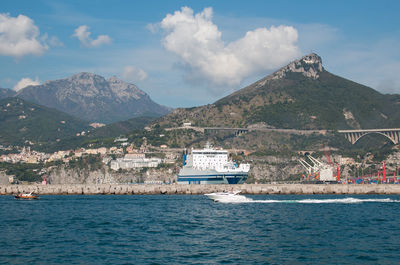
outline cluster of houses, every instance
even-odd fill
[[[0,162],[17,163],[21,162],[28,163],[35,163],[44,162],[48,160],[51,155],[49,154],[44,153],[35,151],[31,151],[29,147],[25,148],[24,146],[20,152],[21,153],[13,153],[5,155],[1,155],[0,158]]]
[[[110,161],[110,168],[116,171],[120,169],[143,168],[153,168],[157,167],[162,163],[170,164],[175,163],[177,156],[176,154],[166,152],[165,158],[153,157],[148,158],[146,156],[149,152],[146,138],[145,137],[143,143],[138,150],[134,149],[133,145],[127,146],[126,151],[127,153],[122,157]],[[165,149],[162,145],[160,148]]]
[[[60,161],[67,163],[71,160],[87,155],[101,155],[103,164],[109,164],[111,169],[116,171],[120,169],[143,168],[152,168],[157,167],[162,163],[174,163],[180,154],[168,152],[164,147],[164,158],[154,157],[146,157],[147,154],[151,154],[148,149],[146,138],[140,149],[135,149],[133,145],[123,141],[119,143],[122,140],[118,138],[116,141],[121,147],[112,147],[110,148],[102,147],[95,149],[88,149],[82,148],[75,150],[58,151],[51,154],[44,153],[35,151],[31,151],[29,147],[23,147],[19,153],[3,155],[0,156],[0,162],[17,163],[43,163],[55,161]],[[114,159],[110,156],[118,157]]]
[[[68,162],[72,159],[79,157],[81,157],[86,154],[98,154],[102,155],[111,154],[123,154],[123,148],[112,147],[108,149],[104,147],[99,148],[95,149],[86,149],[82,148],[75,150],[58,151],[51,154],[40,152],[30,150],[30,147],[23,147],[19,153],[13,153],[5,155],[0,155],[0,162],[17,163],[32,163],[34,164],[43,162],[43,163],[61,160],[64,162]]]

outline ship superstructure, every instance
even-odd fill
[[[183,184],[243,184],[247,178],[250,168],[249,164],[238,164],[228,159],[228,151],[216,149],[208,144],[204,149],[192,149],[191,154],[184,154],[184,164],[178,175],[178,183]]]

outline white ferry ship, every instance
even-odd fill
[[[183,167],[178,174],[178,184],[241,184],[247,179],[250,168],[250,164],[241,164],[238,166],[235,162],[228,160],[228,152],[225,150],[219,150],[212,147],[207,143],[206,148],[199,150],[193,150],[192,148],[191,154],[185,154]]]

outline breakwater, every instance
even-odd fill
[[[253,184],[231,185],[181,185],[177,184],[169,185],[111,184],[102,184],[98,185],[88,184],[74,184],[62,185],[0,185],[0,195],[10,195],[19,193],[32,192],[42,195],[109,195],[114,194],[118,195],[165,194],[200,194],[238,190],[241,190],[243,194],[400,194],[400,185],[390,184],[369,184],[361,185],[329,184]]]

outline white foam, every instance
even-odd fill
[[[297,202],[302,203],[339,203],[350,204],[354,203],[373,202],[398,202],[400,201],[389,199],[390,198],[382,199],[361,199],[349,197],[350,198],[336,199],[320,199],[322,200],[310,199],[300,200]]]
[[[380,199],[376,198],[368,199],[362,199],[350,197],[346,198],[338,199],[313,199],[291,200],[254,200],[243,195],[239,195],[241,196],[236,196],[232,198],[227,198],[223,200],[219,200],[216,202],[227,203],[289,203],[312,204],[347,204],[366,203],[370,202],[387,203],[399,203],[400,200],[395,200],[388,198]]]
[[[230,196],[222,197],[218,199],[215,199],[216,202],[227,203],[245,203],[254,202],[253,199],[247,197],[243,195],[236,195],[234,196]]]

